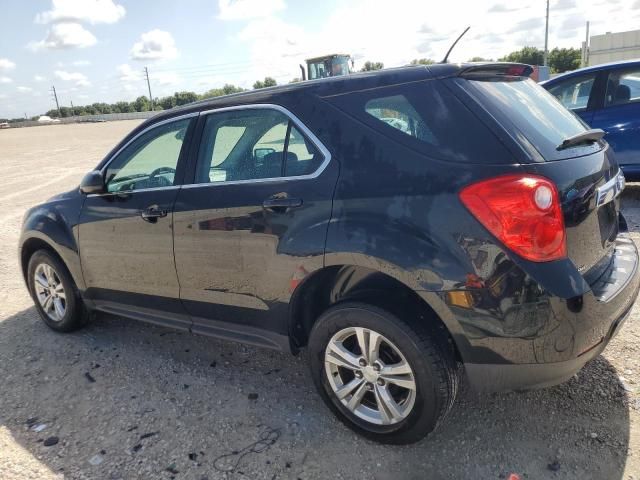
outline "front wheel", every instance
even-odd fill
[[[404,444],[418,441],[436,428],[453,405],[458,385],[458,371],[452,349],[442,331],[425,326],[413,327],[384,310],[362,303],[345,303],[330,309],[319,318],[311,332],[309,343],[310,365],[315,383],[324,401],[347,426],[369,438],[383,443]]]
[[[39,314],[43,321],[51,328],[56,331],[65,332],[73,331],[85,325],[88,319],[88,313],[73,281],[65,266],[61,261],[46,250],[39,250],[32,255],[28,263],[27,278],[29,290]]]

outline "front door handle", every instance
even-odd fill
[[[156,223],[158,218],[162,218],[166,217],[168,213],[167,210],[162,209],[157,205],[151,205],[142,211],[141,216],[145,221],[152,223]]]
[[[295,208],[299,207],[303,205],[302,199],[298,198],[271,198],[264,200],[263,205],[264,208],[272,210],[276,212],[284,212],[291,208]]]

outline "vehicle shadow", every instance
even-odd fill
[[[33,307],[0,321],[0,426],[24,454],[50,474],[64,474],[64,478],[126,479],[131,478],[243,479],[312,478],[438,479],[443,478],[508,478],[512,472],[523,478],[583,478],[616,480],[622,478],[629,439],[629,415],[626,396],[614,368],[601,356],[586,366],[581,373],[566,384],[546,390],[485,396],[478,396],[464,389],[451,415],[438,431],[418,444],[406,446],[379,445],[359,437],[333,418],[316,394],[303,358],[154,327],[102,314],[82,331],[64,335],[50,331],[38,318]],[[55,436],[60,440],[53,446],[44,446],[44,440]],[[47,427],[36,433],[39,424]],[[14,464],[25,460],[12,458]]]

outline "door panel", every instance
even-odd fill
[[[171,211],[179,188],[173,187],[160,190],[109,195],[89,196],[84,204],[80,221],[80,249],[85,281],[89,289],[98,289],[116,292],[129,292],[178,299],[179,293],[173,258],[172,221]],[[142,217],[143,212],[152,204],[168,212],[167,216],[158,219],[154,222],[145,221]]]
[[[179,193],[174,210],[175,256],[182,300],[187,310],[193,317],[193,331],[220,336],[220,330],[242,332],[252,336],[252,342],[280,349],[286,343],[288,306],[292,290],[306,274],[322,267],[327,226],[331,215],[331,202],[338,169],[329,162],[329,152],[317,150],[284,115],[243,110],[217,113],[205,121],[198,161],[196,184],[183,187]],[[220,147],[216,143],[224,145],[224,155],[220,154]]]
[[[595,112],[591,125],[595,128],[600,128],[607,133],[605,138],[614,150],[617,161],[621,165],[636,165],[640,166],[640,103],[634,103],[626,105],[611,106]]]
[[[180,187],[173,184],[183,169],[182,153],[188,144],[187,134],[192,118],[164,122],[143,132],[124,147],[104,169],[107,193],[87,196],[82,209],[79,228],[80,254],[84,279],[87,287],[86,296],[97,308],[118,313],[135,309],[143,319],[152,318],[151,311],[173,313],[164,322],[180,328],[189,328],[190,322],[179,299],[179,288],[173,253],[173,207]]]

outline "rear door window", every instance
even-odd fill
[[[274,179],[284,177],[298,177],[313,174],[322,164],[325,158],[315,145],[302,134],[292,120],[281,111],[268,108],[248,108],[207,114],[196,167],[196,183],[215,183]]]
[[[387,137],[436,159],[461,163],[490,164],[513,163],[512,157],[489,128],[439,81],[428,80],[410,84],[398,85],[339,95],[326,98],[333,104]]]
[[[640,102],[640,68],[631,70],[615,71],[610,72],[607,83],[607,89],[605,99],[605,106],[619,105]]]
[[[482,107],[488,110],[519,142],[529,142],[541,155],[545,161],[550,161],[571,158],[596,152],[603,147],[600,143],[583,144],[560,150],[556,149],[566,139],[589,129],[577,115],[567,109],[550,93],[530,79],[512,77],[508,78],[473,80],[457,79],[463,89],[469,89],[478,100]]]

